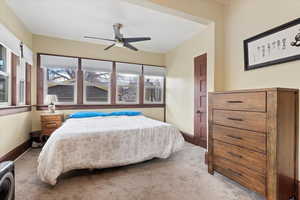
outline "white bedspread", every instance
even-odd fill
[[[132,117],[124,116],[119,117],[102,117],[78,119],[69,119],[58,129],[50,137],[40,153],[38,160],[38,175],[42,181],[55,186],[58,176],[61,174],[74,169],[83,169],[104,168],[127,165],[140,162],[154,158],[166,158],[183,147],[184,140],[178,129],[171,125],[142,116],[136,116]]]

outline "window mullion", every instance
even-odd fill
[[[41,66],[41,56],[39,53],[37,56],[37,104],[39,105],[43,105],[44,103],[44,99],[46,94],[47,94],[44,90],[44,89],[47,90],[47,86],[46,88],[45,85],[47,80],[46,73]],[[46,69],[45,71],[47,71]],[[45,82],[44,80],[45,78]]]
[[[139,104],[143,105],[144,103],[144,65],[142,65],[142,72],[140,76],[139,87]]]
[[[116,62],[113,62],[113,67],[111,75],[111,104],[114,105],[116,104],[116,81],[117,77],[116,70]]]
[[[163,100],[162,101],[164,105],[166,102],[166,76],[164,76],[163,79],[163,90],[162,94],[163,96]]]
[[[26,82],[25,80],[26,84],[25,89],[26,93],[24,94],[26,94],[25,101],[26,105],[31,105],[31,70],[32,66],[30,64],[26,63],[26,70],[25,74],[26,72],[25,78],[26,76]]]
[[[77,80],[77,104],[83,104],[83,83],[84,79],[83,75],[84,76],[82,68],[82,59],[80,58],[78,59],[78,63]]]

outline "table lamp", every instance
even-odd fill
[[[47,105],[48,103],[48,111],[51,113],[55,113],[55,104],[58,100],[56,95],[47,95],[46,100]]]

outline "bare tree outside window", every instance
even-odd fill
[[[73,103],[74,101],[75,92],[76,74],[75,70],[71,68],[48,68],[47,71],[47,80],[48,94],[51,95],[56,95],[58,99],[58,102],[66,102]]]

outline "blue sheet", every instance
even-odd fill
[[[108,113],[106,112],[100,112],[90,111],[92,112],[83,111],[77,112],[70,115],[69,114],[69,118],[83,118],[98,117],[115,116],[135,116],[142,115],[142,113],[138,111],[132,111],[128,110],[130,111],[117,111]]]

